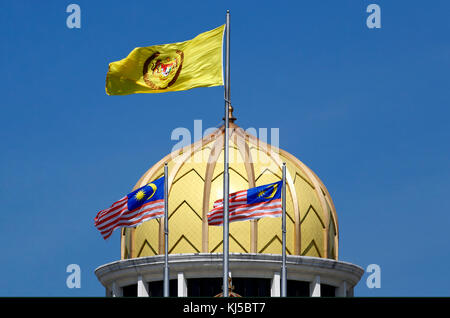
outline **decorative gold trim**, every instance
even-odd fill
[[[312,189],[315,189],[315,186],[307,179],[301,175],[297,172],[296,171],[295,175],[293,183],[294,181],[294,185],[297,177],[297,176],[304,181],[310,186],[311,186]]]
[[[198,172],[195,168],[194,168],[190,169],[190,170],[186,172],[182,175],[178,177],[177,178],[177,179],[173,181],[172,185],[174,185],[179,180],[188,174],[193,171],[198,175],[203,182],[206,181],[203,178]]]
[[[121,251],[121,259],[125,259],[125,242],[124,238],[125,234],[125,228],[121,228],[123,229],[120,229],[121,235],[120,239]]]
[[[209,204],[211,188],[213,175],[218,158],[221,152],[224,145],[224,134],[221,134],[216,138],[213,146],[209,156],[206,168],[205,177],[203,196],[202,213],[203,220],[202,221],[202,252],[208,253],[209,247],[209,228],[207,215],[209,211]],[[219,131],[223,131],[223,127],[221,127]]]
[[[327,228],[326,227],[323,221],[318,213],[312,205],[310,204],[307,211],[304,215],[300,222],[303,223],[306,218],[310,212],[312,210],[319,220],[323,229]]]
[[[250,149],[248,145],[241,135],[236,133],[236,130],[241,130],[242,135],[243,129],[233,124],[232,132],[232,136],[235,136],[235,140],[234,143],[236,144],[244,163],[248,178],[248,187],[252,188],[256,187],[255,174],[254,169],[254,165],[251,154]],[[257,253],[258,231],[258,220],[250,220],[250,253]]]
[[[326,192],[328,197],[330,197],[326,188],[318,177],[311,169],[298,159],[289,153],[281,149],[280,148],[280,152],[283,156],[287,157],[303,171],[315,186],[315,191],[318,196],[322,209],[325,218],[324,223],[326,226],[326,232],[329,233],[329,215],[326,202],[325,204],[326,198],[321,189]],[[328,258],[328,236],[324,234],[324,238],[327,237],[324,241],[324,258]],[[333,219],[335,223],[336,231],[338,234],[337,223],[337,218],[334,206],[332,203],[332,212],[335,217]],[[336,252],[339,246],[335,245]],[[336,254],[336,260],[337,258],[337,251]]]
[[[178,210],[184,204],[186,204],[195,215],[201,220],[202,220],[202,218],[194,208],[185,200],[183,200],[172,212],[169,216],[169,220]]]
[[[295,221],[294,224],[294,254],[299,255],[301,250],[301,238],[300,219],[300,215],[299,206],[296,193],[295,188],[292,177],[288,169],[286,171],[286,176],[287,192],[290,196],[293,202],[294,214]],[[272,152],[272,146],[268,144],[263,142],[254,136],[251,135],[242,130],[236,133],[240,133],[243,138],[250,143],[256,146],[259,151],[264,151],[268,157],[272,159],[275,164],[281,169],[282,165],[282,162],[276,152]],[[282,151],[278,148],[274,148],[278,151]]]
[[[192,242],[190,242],[188,238],[187,238],[183,233],[173,245],[171,249],[167,252],[169,252],[169,255],[183,239],[197,252],[195,253],[200,253],[200,252],[195,246]]]
[[[240,243],[230,232],[229,236],[242,250],[246,253],[248,253],[248,250],[241,244]],[[211,253],[214,253],[222,244],[223,246],[223,240],[221,240],[211,251]]]
[[[305,168],[303,170],[312,181],[315,186],[315,191],[319,199],[322,208],[323,218],[324,218],[323,222],[325,225],[325,229],[323,235],[323,257],[328,259],[328,249],[329,241],[328,243],[329,222],[329,214],[328,207],[325,201],[325,197],[322,190],[320,183],[318,180],[317,176],[311,173],[311,169],[294,157],[298,163]],[[292,155],[289,156],[293,157]]]
[[[259,178],[263,176],[266,172],[267,171],[271,173],[278,178],[282,179],[280,178],[283,178],[278,174],[277,173],[272,171],[271,169],[267,168],[265,168],[259,175],[255,180],[255,182],[258,181]],[[295,179],[294,180],[295,182]]]
[[[248,178],[244,176],[235,169],[233,167],[229,167],[229,171],[233,171],[234,172],[248,183],[249,182]],[[221,176],[223,176],[223,171],[222,171],[214,177],[211,182],[213,182],[218,178]]]
[[[314,239],[311,240],[311,241],[302,253],[301,255],[303,256],[307,254],[308,253],[310,249],[314,247],[317,252],[317,255],[318,253],[319,257],[323,257],[322,256],[318,247]]]
[[[155,255],[159,254],[157,252],[151,245],[148,241],[149,240],[145,239],[137,255],[137,257],[140,257],[143,250],[146,245],[149,246],[149,247],[154,254]]]
[[[276,240],[281,244],[282,244],[282,240],[280,239],[278,235],[274,235],[274,236],[261,250],[257,253],[263,253],[265,249],[266,249]],[[286,247],[286,251],[288,255],[291,255],[291,251]]]
[[[183,153],[177,158],[177,162],[175,164],[169,172],[168,181],[168,193],[169,197],[172,187],[173,180],[179,171],[183,166],[188,158],[192,156],[196,152],[205,145],[211,141],[206,142],[204,137],[193,144],[183,148]],[[159,239],[161,243],[162,249],[160,250],[160,254],[163,254],[164,248],[164,226],[160,228],[159,235]],[[160,224],[164,225],[164,219],[162,219]],[[211,134],[210,135],[214,134],[214,132]],[[170,212],[170,207],[169,210]]]
[[[133,258],[134,257],[135,245],[135,227],[133,227],[132,229],[131,227],[130,238],[130,247],[129,254],[130,254],[129,258]]]
[[[326,192],[325,193],[325,199],[329,202],[333,217],[332,218],[334,223],[336,235],[335,236],[335,257],[336,261],[338,259],[339,235],[339,230],[337,214],[335,206],[333,201],[326,187],[323,183],[321,179],[315,174],[315,172],[308,167],[309,170],[313,176],[314,176],[321,186],[322,191]],[[299,161],[298,158],[297,161]]]

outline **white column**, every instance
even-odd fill
[[[122,291],[120,287],[118,286],[117,285],[115,281],[114,283],[113,281],[111,290],[112,296],[113,297],[121,297],[122,295]]]
[[[184,276],[184,274],[185,273],[181,272],[177,274],[177,283],[178,297],[187,297],[187,282]]]
[[[337,288],[336,292],[336,296],[339,297],[347,297],[347,285],[346,281],[342,281],[338,288]]]
[[[140,297],[149,297],[148,287],[146,283],[143,280],[142,276],[138,276],[137,287],[137,296]]]
[[[281,284],[280,273],[278,272],[274,272],[271,287],[271,297],[280,297],[281,295]]]
[[[350,287],[347,292],[347,297],[354,297],[354,287]]]
[[[310,296],[313,297],[319,297],[321,296],[320,283],[320,276],[315,276],[313,281],[311,282],[310,283]]]

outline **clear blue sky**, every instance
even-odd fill
[[[108,63],[124,58],[134,47],[184,41],[224,23],[226,9],[230,9],[232,21],[231,68],[231,95],[239,125],[244,128],[255,127],[280,128],[280,147],[296,156],[315,171],[328,187],[337,208],[340,227],[340,259],[366,267],[373,263],[381,265],[381,289],[367,289],[365,274],[354,293],[359,296],[449,296],[450,227],[450,36],[450,1],[390,1],[384,0],[362,1],[169,1],[32,1],[2,1],[0,12],[1,73],[0,134],[0,237],[2,244],[0,260],[0,296],[104,296],[104,290],[94,274],[95,267],[120,258],[119,232],[105,242],[92,224],[95,214],[128,192],[144,172],[172,149],[171,131],[178,126],[193,129],[193,119],[202,119],[204,127],[217,126],[223,115],[223,87],[200,88],[185,92],[107,96],[104,87]],[[81,270],[81,289],[67,289],[66,284],[66,265],[79,263]],[[81,6],[81,29],[68,29],[66,8],[72,2]],[[381,29],[368,29],[366,8],[372,2],[381,6]]]

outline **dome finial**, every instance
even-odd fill
[[[233,116],[233,112],[234,108],[232,106],[230,102],[229,105],[229,110],[228,112],[229,116],[228,114],[229,118],[229,122],[234,123],[234,121],[237,119]],[[224,116],[222,119],[225,120]]]

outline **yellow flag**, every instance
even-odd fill
[[[156,93],[185,90],[197,87],[206,87],[223,85],[222,56],[223,37],[225,24],[215,29],[201,34],[190,41],[136,48],[124,59],[110,63],[106,79],[106,94],[111,95],[126,95],[136,93]]]

